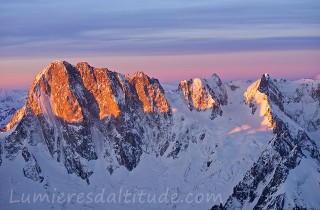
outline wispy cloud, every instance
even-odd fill
[[[240,1],[230,0],[204,1],[198,2],[189,0],[184,2],[178,1],[131,1],[127,0],[111,1],[97,1],[93,2],[88,0],[53,1],[39,0],[26,1],[16,0],[2,0],[0,11],[0,57],[17,56],[67,55],[82,54],[130,54],[134,55],[145,54],[184,54],[252,51],[320,49],[320,2],[316,0],[255,1],[251,0]]]

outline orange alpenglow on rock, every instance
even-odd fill
[[[153,112],[155,111],[155,107],[157,108],[159,112],[168,112],[169,110],[169,106],[167,100],[166,100],[164,95],[163,90],[161,90],[159,83],[156,79],[151,79],[146,75],[142,72],[137,72],[130,78],[128,78],[130,83],[135,86],[139,99],[143,104],[144,112]]]
[[[37,76],[34,82],[31,87],[27,103],[31,108],[33,112],[37,115],[49,115],[51,113],[69,123],[78,123],[83,121],[83,115],[81,107],[77,99],[70,89],[69,73],[67,69],[70,64],[66,62],[62,61],[55,61],[46,68]]]
[[[25,113],[26,109],[25,105],[24,107],[23,107],[15,113],[12,119],[11,120],[6,126],[4,130],[5,131],[7,131],[13,128],[16,124],[16,123],[20,121]]]
[[[189,108],[193,107],[200,111],[200,110],[204,110],[212,108],[217,105],[216,104],[216,103],[207,89],[205,88],[203,83],[201,79],[197,78],[194,79],[187,82],[186,80],[180,82],[179,88],[181,89],[184,96],[185,100],[187,103]]]
[[[80,123],[84,121],[86,107],[80,107],[84,100],[88,100],[85,92],[88,91],[93,95],[94,103],[98,104],[100,121],[109,116],[116,118],[121,114],[121,110],[128,108],[127,100],[139,102],[135,108],[142,108],[146,113],[157,112],[165,113],[171,111],[168,102],[165,97],[164,92],[158,80],[149,77],[141,72],[134,74],[131,78],[118,73],[110,71],[106,68],[96,68],[91,66],[86,62],[81,62],[74,66],[65,61],[55,61],[44,69],[41,73],[37,75],[30,89],[27,102],[23,108],[18,111],[6,128],[8,130],[14,127],[22,118],[26,112],[30,111],[37,115],[42,115],[52,122],[54,122],[53,117],[57,117],[68,123]]]
[[[255,106],[259,106],[259,116],[264,117],[263,121],[261,122],[261,126],[266,126],[272,128],[276,127],[275,126],[275,122],[273,122],[271,108],[268,100],[268,96],[265,94],[260,92],[258,89],[260,85],[261,81],[261,78],[254,83],[248,87],[246,93],[245,91],[244,95],[246,99],[246,104],[250,104],[250,105],[253,109],[253,114],[255,111]]]
[[[80,72],[83,83],[86,89],[88,89],[94,96],[98,104],[100,111],[100,119],[104,119],[106,117],[111,115],[115,117],[119,117],[120,111],[118,105],[115,100],[114,96],[110,82],[109,75],[111,73],[108,69],[104,68],[94,68],[90,66],[87,62],[81,62],[76,65],[76,67]]]

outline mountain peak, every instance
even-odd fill
[[[64,64],[70,65],[67,61],[63,60],[55,60],[51,62],[50,65],[53,64],[63,64],[66,65]]]
[[[262,76],[262,77],[269,78],[270,77],[269,73],[264,73]]]
[[[56,60],[52,62],[47,66],[46,70],[47,68],[47,70],[56,71],[60,69],[65,69],[63,70],[67,71],[70,69],[67,67],[71,67],[73,65],[67,62],[68,61],[60,60]]]
[[[35,83],[37,83],[41,77],[47,73],[49,71],[54,71],[59,68],[64,68],[70,65],[67,61],[57,60],[55,60],[53,61],[46,66],[35,78],[34,84]]]
[[[211,76],[210,81],[211,85],[216,86],[214,87],[218,86],[222,86],[222,81],[219,76],[215,73]]]
[[[226,105],[228,99],[226,90],[223,84],[217,74],[213,74],[211,78],[208,80],[200,78],[194,78],[187,81],[185,80],[180,82],[178,89],[181,91],[184,98],[190,110],[195,108],[197,111],[212,110],[212,114],[211,114],[210,118],[213,119],[218,115],[222,116],[222,111],[219,105]]]
[[[170,108],[168,103],[164,95],[164,91],[162,87],[157,79],[151,78],[142,71],[139,71],[135,73],[129,78],[130,85],[131,83],[135,88],[138,95],[139,99],[143,104],[144,108],[144,112],[154,112],[156,107],[160,112],[169,112]]]
[[[270,80],[270,75],[268,73],[264,73],[266,74],[263,74],[260,80],[260,83],[258,89],[260,92],[265,93],[268,91]]]
[[[273,122],[272,118],[272,114],[269,102],[268,97],[264,92],[261,92],[261,87],[260,89],[263,80],[265,80],[266,76],[265,78],[263,74],[262,79],[258,80],[249,86],[244,94],[244,95],[246,99],[246,104],[249,104],[249,107],[253,110],[251,111],[253,115],[258,111],[258,114],[262,117],[264,117],[261,123],[260,124],[261,126],[265,126],[271,128],[272,128],[276,125]]]
[[[89,63],[86,61],[80,61],[82,62],[78,62],[76,65],[76,69],[77,68],[81,66],[84,66],[91,67]]]
[[[74,66],[66,61],[57,60],[52,62],[43,70],[37,75],[30,89],[27,104],[31,111],[37,115],[54,116],[68,123],[82,123],[87,114],[95,116],[94,112],[90,114],[84,110],[92,109],[89,107],[82,107],[89,103],[97,105],[99,114],[101,120],[109,116],[116,118],[127,108],[128,99],[134,101],[136,109],[140,108],[142,103],[144,112],[161,112],[165,113],[170,112],[170,107],[164,95],[164,91],[157,79],[151,79],[142,71],[137,72],[131,77],[127,77],[116,72],[109,71],[107,68],[98,68],[92,67],[87,61],[79,62]],[[22,118],[16,118],[15,122],[10,123],[13,125]],[[92,93],[91,97],[88,93]]]
[[[73,123],[79,122],[83,120],[82,110],[80,105],[77,99],[74,91],[69,87],[75,86],[74,82],[74,78],[77,71],[71,64],[66,61],[54,61],[47,66],[41,73],[37,75],[35,80],[30,89],[29,98],[27,102],[30,106],[33,112],[37,115],[43,114],[46,115],[51,115],[51,112],[58,117],[65,120],[66,122]]]
[[[188,81],[185,80],[180,82],[179,86],[179,90],[181,90],[185,100],[188,106],[191,111],[194,107],[197,111],[210,109],[217,105],[209,88],[209,87],[204,79],[197,78],[193,78]]]
[[[211,77],[211,79],[217,80],[221,80],[219,76],[215,73],[213,73]]]
[[[83,61],[74,66],[62,61],[51,63],[34,83],[30,90],[27,103],[13,118],[12,122],[20,121],[15,127],[13,122],[4,129],[10,131],[0,134],[0,173],[4,174],[1,184],[3,191],[13,189],[15,198],[19,198],[28,188],[52,195],[58,187],[63,192],[101,192],[96,186],[113,186],[105,189],[107,194],[120,190],[125,186],[130,190],[140,186],[150,192],[161,193],[165,186],[172,186],[171,192],[183,197],[191,189],[193,193],[221,194],[220,209],[289,209],[295,208],[319,209],[320,204],[316,195],[320,192],[319,180],[320,154],[317,144],[320,118],[319,103],[319,81],[287,81],[271,78],[265,74],[247,89],[245,94],[247,106],[241,96],[249,84],[243,80],[224,84],[216,74],[206,79],[196,78],[181,82],[178,90],[165,93],[157,79],[150,78],[141,71],[131,77],[103,68],[96,68]],[[174,203],[166,203],[162,206],[153,206],[145,208],[172,209],[185,209],[191,205],[179,206]],[[70,203],[52,207],[71,209],[82,209],[82,205]],[[212,202],[195,203],[194,207],[200,209],[210,209]],[[38,202],[33,209],[46,208],[47,204]],[[123,209],[134,209],[142,206],[125,205]],[[3,203],[6,210],[13,205]],[[11,208],[23,208],[23,204]],[[99,209],[104,204],[92,207]],[[87,182],[79,182],[80,178]],[[149,176],[140,178],[144,174]],[[32,184],[31,180],[38,183]]]
[[[142,71],[138,71],[134,73],[131,77],[132,79],[137,78],[149,78],[148,75],[147,75]]]

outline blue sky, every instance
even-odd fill
[[[118,0],[119,1],[59,0],[54,1],[42,0],[0,0],[0,67],[3,74],[4,69],[17,69],[23,63],[8,63],[12,60],[21,61],[28,59],[43,59],[43,63],[39,62],[39,69],[33,70],[25,69],[32,75],[43,68],[44,63],[51,59],[62,58],[87,59],[102,56],[170,56],[259,52],[284,51],[312,51],[318,53],[320,49],[320,0],[286,0],[282,1],[268,0],[247,0],[241,1],[231,0],[179,1],[175,0],[167,1],[144,0],[140,1]],[[98,64],[105,64],[101,60]]]

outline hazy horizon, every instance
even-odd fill
[[[297,76],[291,77],[287,75],[275,74],[273,74],[267,71],[263,72],[262,71],[260,75],[255,75],[253,76],[251,75],[247,77],[243,77],[230,79],[226,79],[222,73],[223,77],[215,72],[210,73],[210,71],[208,75],[197,76],[195,71],[193,77],[188,77],[187,79],[186,75],[181,75],[180,74],[181,78],[180,80],[172,80],[170,81],[162,80],[145,71],[140,69],[136,71],[130,71],[126,73],[122,73],[121,71],[116,71],[118,70],[108,68],[108,70],[115,71],[122,74],[127,74],[132,75],[136,72],[138,71],[142,71],[147,74],[150,78],[154,78],[159,79],[160,83],[162,84],[173,85],[177,85],[183,80],[187,80],[195,78],[210,78],[213,74],[217,74],[223,81],[224,82],[237,81],[244,80],[244,81],[248,80],[255,81],[259,79],[262,75],[266,73],[270,74],[271,77],[276,79],[281,78],[290,80],[309,79],[320,79],[320,72],[316,72],[315,74],[302,74],[302,76]],[[43,67],[42,69],[38,71],[38,73],[33,76],[30,83],[29,84],[21,85],[14,84],[14,86],[10,86],[11,83],[7,86],[2,87],[2,85],[0,85],[0,89],[9,90],[29,90],[30,87],[33,81],[37,75],[41,73],[41,71],[47,67]],[[71,63],[67,60],[63,60],[61,61],[66,61],[73,65],[75,65],[79,62],[88,62],[91,66],[99,68],[106,68],[108,67],[102,66],[95,66],[91,63],[85,60],[80,60],[77,62]],[[49,64],[57,60],[52,60],[52,61],[47,64]],[[179,75],[174,75],[178,77]]]

